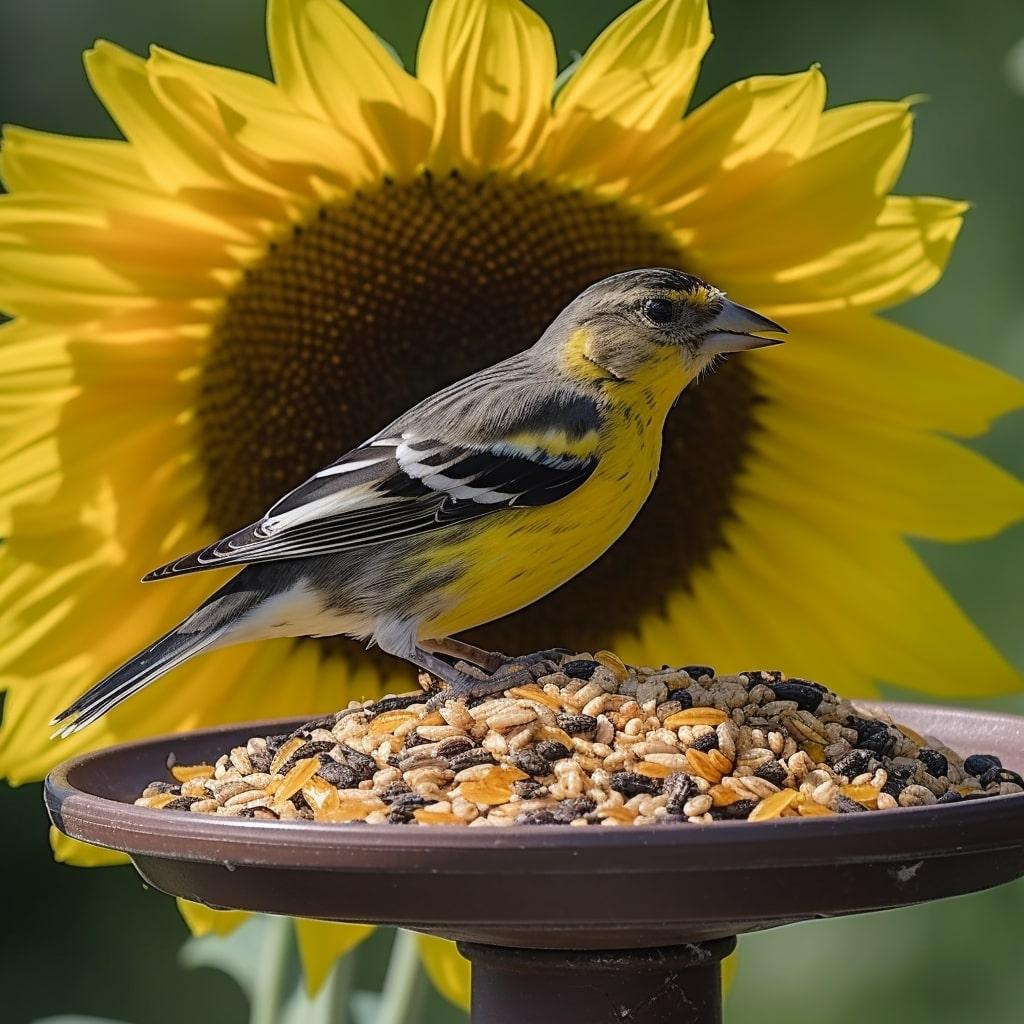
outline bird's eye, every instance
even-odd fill
[[[671,322],[674,317],[674,305],[670,300],[662,298],[649,298],[642,301],[642,312],[647,319],[656,324],[663,325]]]

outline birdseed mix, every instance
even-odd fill
[[[538,661],[528,666],[534,681],[495,696],[466,701],[421,692],[350,704],[344,711],[309,722],[292,733],[253,738],[208,764],[182,765],[169,758],[170,781],[153,781],[135,803],[144,807],[249,818],[434,825],[650,825],[856,813],[1021,793],[1024,781],[992,754],[976,753],[965,758],[873,708],[854,704],[817,683],[768,670],[718,676],[710,666],[628,667],[610,651]],[[437,681],[423,673],[422,685],[436,688]]]

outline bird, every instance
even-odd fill
[[[780,343],[759,334],[787,334],[779,324],[727,298],[724,291],[682,270],[650,266],[618,273],[591,284],[564,308],[531,347],[436,392],[280,498],[258,521],[152,570],[143,582],[168,580],[197,571],[242,568],[182,621],[54,716],[55,736],[66,736],[91,724],[138,691],[194,656],[236,643],[279,637],[343,635],[369,643],[436,676],[446,697],[476,698],[530,680],[528,659],[484,651],[455,636],[536,602],[594,562],[623,534],[650,495],[658,473],[665,417],[682,392],[725,355]]]

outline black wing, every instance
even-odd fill
[[[526,448],[506,443],[486,445],[455,444],[406,436],[373,440],[342,457],[278,501],[261,520],[202,549],[169,562],[144,577],[147,581],[223,566],[324,555],[419,534],[508,509],[547,504],[568,495],[588,479],[598,464],[596,452],[556,454],[539,448]]]

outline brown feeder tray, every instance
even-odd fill
[[[725,821],[708,826],[614,827],[515,826],[499,828],[338,824],[229,818],[135,807],[131,802],[151,779],[162,777],[169,751],[182,763],[209,761],[250,737],[290,731],[303,719],[224,727],[117,746],[63,763],[46,779],[45,802],[56,827],[73,838],[127,852],[145,881],[160,890],[214,907],[393,925],[459,940],[473,964],[473,1019],[476,1023],[619,1020],[711,1024],[721,1020],[718,964],[739,934],[793,922],[898,907],[994,887],[1024,875],[1024,794],[889,811],[759,822]],[[1024,717],[914,704],[885,705],[897,720],[964,753],[995,753],[1008,768],[1024,772]]]

